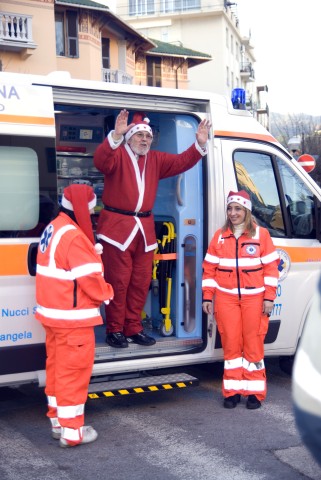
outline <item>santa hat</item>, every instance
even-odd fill
[[[84,184],[72,184],[64,189],[61,204],[65,209],[73,211],[78,225],[93,244],[95,244],[90,215],[89,211],[96,206],[96,196],[92,187]]]
[[[252,205],[249,194],[244,190],[239,190],[241,191],[235,192],[230,191],[227,198],[227,205],[228,205],[233,202],[237,203],[251,211],[252,207]]]
[[[125,138],[126,142],[136,133],[140,131],[144,131],[149,133],[153,137],[153,133],[151,128],[149,125],[150,121],[146,116],[144,112],[135,112],[131,123],[132,123],[136,124],[125,134]]]

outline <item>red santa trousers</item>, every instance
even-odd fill
[[[110,304],[105,306],[107,327],[107,333],[118,332],[123,332],[125,336],[135,335],[142,330],[141,314],[145,304],[152,277],[152,264],[154,251],[145,252],[145,244],[144,239],[140,231],[136,235],[126,251],[122,251],[110,244],[102,241],[103,247],[102,259],[104,264],[104,270],[105,280],[113,286],[114,292],[114,299]]]
[[[48,411],[47,416],[51,419],[52,426],[56,426],[60,425],[62,428],[61,436],[74,443],[80,443],[82,436],[82,428],[84,424],[84,407],[87,399],[88,389],[94,361],[95,343],[94,327],[60,328],[44,326],[46,333],[46,351],[47,355],[46,366],[46,385],[45,390],[48,400]]]
[[[214,311],[218,329],[221,338],[224,355],[224,371],[222,389],[224,398],[237,394],[246,395],[255,394],[260,401],[265,399],[266,395],[266,374],[264,364],[264,340],[268,327],[268,317],[262,314],[263,301],[264,293],[257,295],[243,295],[240,300],[238,295],[234,295],[223,293],[217,290],[215,297]]]

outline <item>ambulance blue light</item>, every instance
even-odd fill
[[[245,94],[245,90],[241,88],[236,88],[232,90],[232,94],[231,98],[234,110],[235,109],[240,109],[244,110],[246,109]]]

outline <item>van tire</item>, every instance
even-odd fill
[[[282,371],[288,375],[291,376],[292,374],[293,367],[295,355],[292,356],[281,356],[279,359],[279,366]]]

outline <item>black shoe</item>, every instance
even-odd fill
[[[111,346],[117,348],[127,348],[128,346],[128,342],[126,338],[122,332],[111,332],[113,333],[108,333],[106,337],[106,343]]]
[[[128,340],[133,342],[134,343],[145,346],[150,346],[155,344],[156,342],[157,341],[153,338],[144,333],[143,329],[142,331],[134,335],[127,337]]]
[[[249,395],[247,400],[246,407],[246,408],[251,409],[257,409],[261,407],[261,403],[257,398],[255,395]]]
[[[235,408],[240,401],[240,394],[235,394],[235,395],[224,398],[224,404],[223,402],[224,408],[230,409]]]

